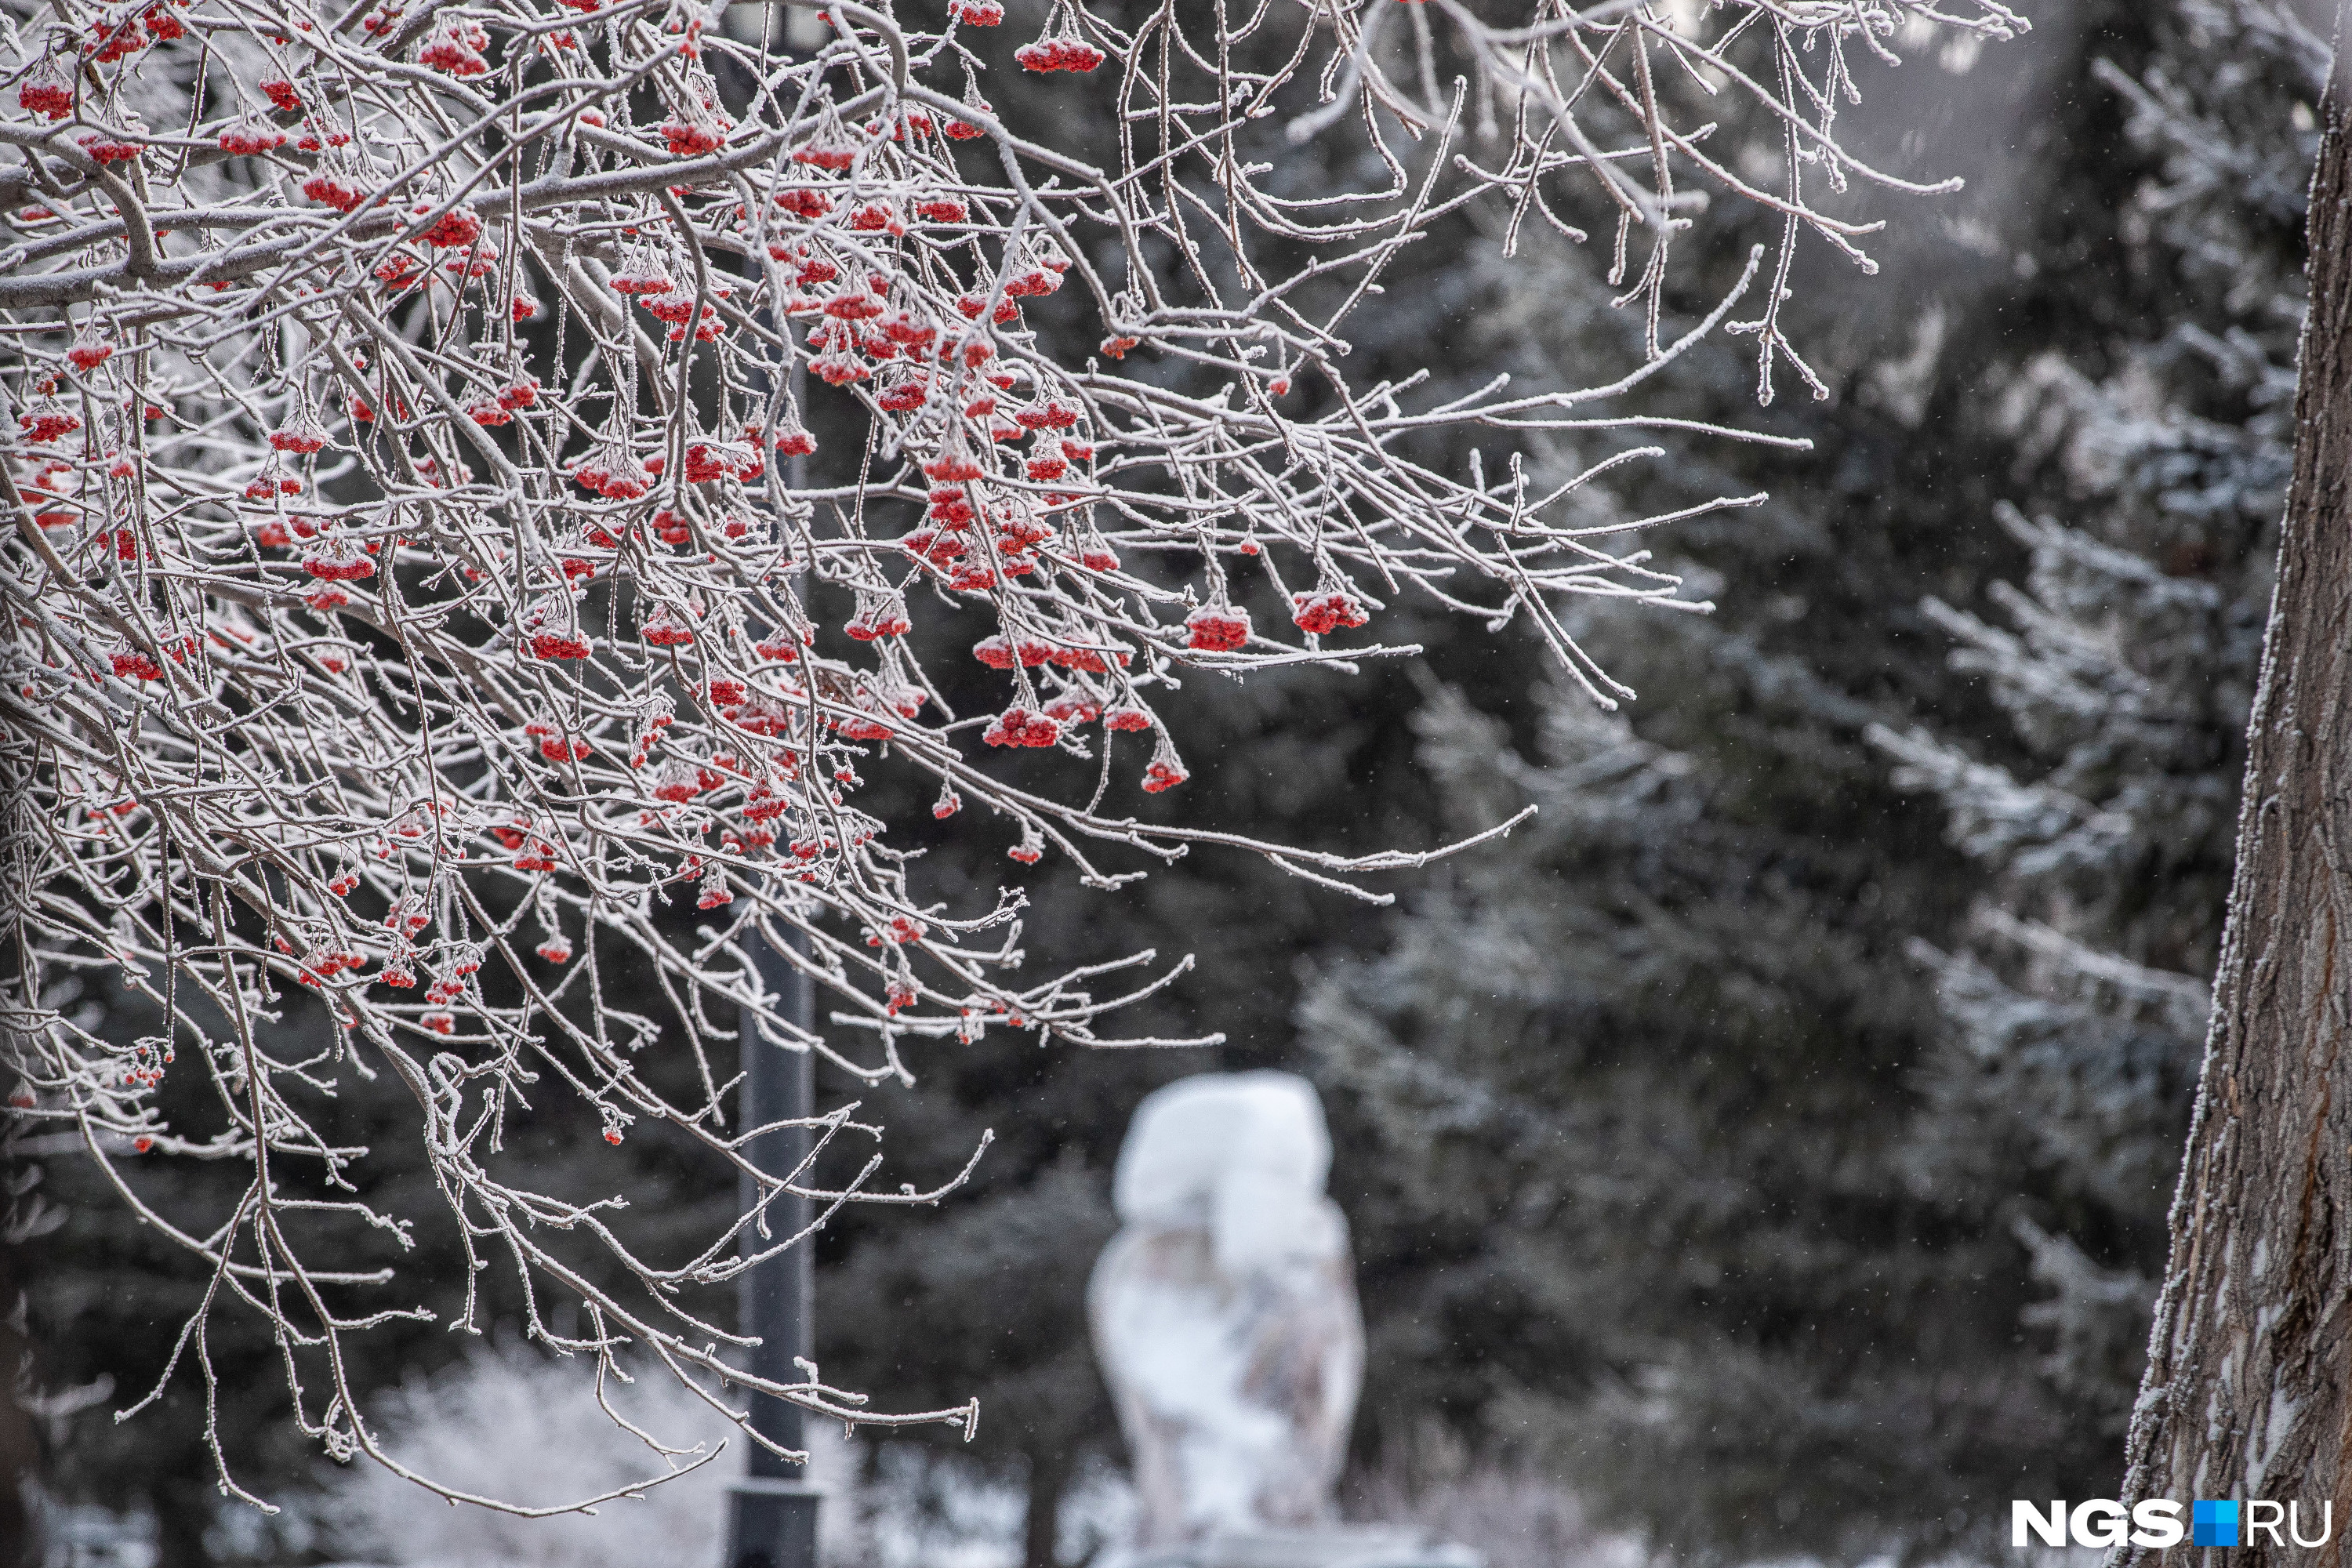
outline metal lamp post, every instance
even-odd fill
[[[732,1486],[725,1568],[814,1568],[818,1498],[800,1467],[751,1443],[747,1473]],[[747,1370],[760,1378],[784,1384],[798,1380],[794,1357],[813,1358],[813,1238],[744,1271],[739,1280],[740,1328],[760,1342],[750,1350]],[[757,1021],[747,1012],[741,1028],[742,1074],[739,1104],[743,1127],[808,1118],[813,1104],[813,1052],[786,1052],[759,1038]],[[783,1011],[805,1028],[814,1023],[814,988],[808,976],[763,945],[757,953],[764,988],[783,999]],[[758,1434],[784,1448],[803,1449],[806,1415],[797,1405],[756,1392],[751,1397],[751,1426]],[[751,1141],[747,1153],[755,1167],[772,1175],[791,1173],[808,1152],[808,1130],[795,1125],[765,1132]],[[768,1205],[768,1237],[748,1228],[740,1244],[747,1256],[807,1226],[810,1200],[785,1193]],[[745,1174],[740,1185],[745,1208],[759,1198],[756,1181]]]
[[[749,1444],[747,1472],[730,1488],[730,1512],[724,1568],[815,1568],[818,1497],[800,1466],[789,1463],[756,1442]],[[752,1167],[774,1177],[795,1172],[808,1153],[810,1133],[806,1126],[772,1124],[803,1121],[813,1113],[814,1052],[784,1050],[761,1038],[758,1020],[747,1008],[740,1023],[740,1125],[772,1128],[751,1140],[745,1152]],[[748,1353],[747,1372],[764,1380],[786,1384],[798,1379],[794,1358],[814,1359],[814,1237],[748,1268],[739,1278],[739,1331],[758,1342]],[[809,975],[764,942],[754,942],[753,957],[764,991],[781,1000],[781,1011],[803,1031],[814,1028],[814,987]],[[805,1411],[786,1400],[754,1391],[749,1405],[753,1431],[782,1447],[805,1451]],[[765,1237],[755,1227],[746,1228],[740,1245],[745,1258],[808,1227],[812,1213],[811,1200],[785,1192],[769,1202]],[[739,1176],[739,1204],[746,1212],[760,1197],[758,1182],[749,1173]],[[796,490],[805,484],[805,458],[791,458],[788,480]],[[788,938],[795,953],[807,957],[806,937]],[[801,372],[793,367],[793,392],[800,393]]]

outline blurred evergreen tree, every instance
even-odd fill
[[[1401,1432],[1429,1408],[1544,1455],[1656,1544],[1697,1558],[1997,1550],[2010,1497],[2111,1492],[2146,1335],[2147,1273],[2159,1260],[2230,863],[2240,752],[2284,468],[2302,201],[2326,51],[2282,9],[2212,0],[2084,8],[2021,203],[2038,227],[2007,287],[1945,301],[1908,389],[1857,367],[1840,407],[1801,420],[1830,461],[1772,477],[1769,509],[1675,534],[1722,608],[1706,620],[1591,619],[1594,649],[1648,697],[1626,716],[1547,689],[1533,738],[1442,691],[1416,717],[1425,759],[1457,827],[1480,826],[1534,797],[1544,814],[1504,850],[1461,863],[1396,923],[1384,957],[1330,965],[1300,1013],[1325,1079],[1356,1102],[1378,1138],[1356,1168],[1387,1189],[1393,1251],[1375,1260],[1381,1425]],[[1540,342],[1570,279],[1519,330]]]
[[[2305,198],[2317,139],[2310,113],[2326,80],[2327,49],[2286,10],[2189,0],[2165,17],[2158,57],[2137,78],[2099,61],[2098,77],[2129,104],[2131,139],[2154,163],[2129,192],[2134,267],[2165,300],[2091,368],[2037,355],[2007,389],[1997,416],[2045,480],[2003,523],[2032,554],[2023,584],[1992,584],[1982,616],[1931,600],[1924,607],[1957,638],[1954,668],[1983,680],[2006,724],[2001,753],[1958,741],[1939,723],[1875,737],[1901,763],[1897,782],[1935,795],[1948,812],[1950,841],[1992,876],[1984,901],[1950,950],[1917,944],[1951,1022],[1926,1071],[1916,1154],[1923,1181],[1979,1193],[2021,1241],[2043,1297],[2028,1312],[2047,1353],[2043,1375],[2118,1441],[2137,1391],[2180,1140],[2200,1061],[2234,849],[2246,716],[2255,685],[2291,453]]]

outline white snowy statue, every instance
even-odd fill
[[[1118,1161],[1113,1200],[1122,1226],[1093,1272],[1088,1304],[1097,1354],[1132,1455],[1140,1510],[1135,1548],[1143,1556],[1220,1539],[1324,1532],[1363,1375],[1364,1337],[1344,1217],[1324,1191],[1332,1151],[1319,1100],[1307,1080],[1284,1072],[1190,1077],[1154,1092],[1138,1108]]]

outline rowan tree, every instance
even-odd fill
[[[903,1046],[1006,1029],[1108,1046],[1118,1005],[1165,983],[1151,960],[1033,971],[1021,943],[1021,891],[928,883],[908,829],[860,808],[866,773],[919,781],[933,817],[1107,892],[1202,845],[1337,887],[1421,857],[1338,857],[1191,821],[1151,801],[1186,780],[1170,697],[1182,679],[1387,658],[1381,617],[1410,597],[1501,626],[1524,619],[1591,700],[1630,695],[1582,653],[1559,608],[1570,595],[1689,606],[1638,545],[1645,529],[1755,498],[1597,521],[1583,498],[1661,451],[1624,400],[1717,330],[1753,338],[1760,397],[1787,372],[1822,391],[1780,321],[1792,257],[1810,236],[1868,268],[1853,185],[1918,189],[1846,153],[1834,133],[1858,71],[1946,25],[2005,37],[2024,22],[1996,0],[1749,0],[1667,16],[1629,0],[1539,0],[1502,22],[1458,0],[1107,8],[1055,0],[1005,58],[995,0],[899,8],[830,0],[814,48],[739,38],[687,0],[112,0],[8,16],[0,300],[5,766],[9,779],[10,1028],[21,1111],[73,1130],[126,1204],[212,1272],[170,1360],[209,1381],[215,1314],[251,1310],[272,1327],[300,1430],[331,1455],[383,1461],[345,1352],[354,1337],[404,1321],[474,1322],[485,1269],[510,1278],[530,1335],[595,1368],[658,1363],[737,1418],[747,1387],[857,1424],[973,1419],[971,1409],[882,1414],[818,1374],[778,1384],[740,1371],[709,1308],[744,1267],[806,1239],[767,1225],[780,1194],[842,1205],[929,1204],[946,1189],[882,1191],[854,1100],[826,1110],[799,1170],[758,1170],[710,1050],[749,1016],[762,1038],[867,1084],[912,1078]],[[1475,204],[1595,245],[1643,331],[1631,362],[1592,366],[1581,390],[1429,396],[1419,376],[1352,379],[1346,334],[1399,253]],[[570,1100],[615,1144],[654,1127],[749,1183],[733,1220],[656,1254],[623,1237],[614,1197],[550,1180],[502,1142],[511,1121]],[[366,1153],[320,1131],[339,1079],[386,1073],[412,1097],[442,1219],[364,1191]],[[1683,336],[1662,329],[1690,212],[1730,197],[1780,220]],[[1017,130],[989,100],[1054,84],[1099,98],[1118,134],[1100,161]],[[447,1222],[467,1259],[457,1279],[348,1267],[353,1236],[409,1235]],[[111,1039],[58,1001],[100,971],[159,1009],[155,1033]],[[148,1163],[218,1161],[246,1177],[225,1206],[184,1213]],[[1522,450],[1567,432],[1621,437],[1611,455],[1554,484],[1533,480]],[[752,958],[784,952],[825,998],[818,1027],[790,1017]],[[918,652],[965,641],[998,684],[973,706]],[[1348,139],[1339,181],[1301,184],[1286,153],[1317,138]],[[299,993],[322,1003],[323,1034],[272,1026]],[[194,1075],[201,1112],[162,1112],[164,1076]],[[1255,622],[1240,601],[1263,584],[1289,624]],[[1088,325],[1076,353],[1026,313]]]

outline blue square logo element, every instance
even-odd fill
[[[2192,1504],[2192,1546],[2234,1548],[2239,1545],[2239,1503],[2234,1500],[2197,1500]]]

